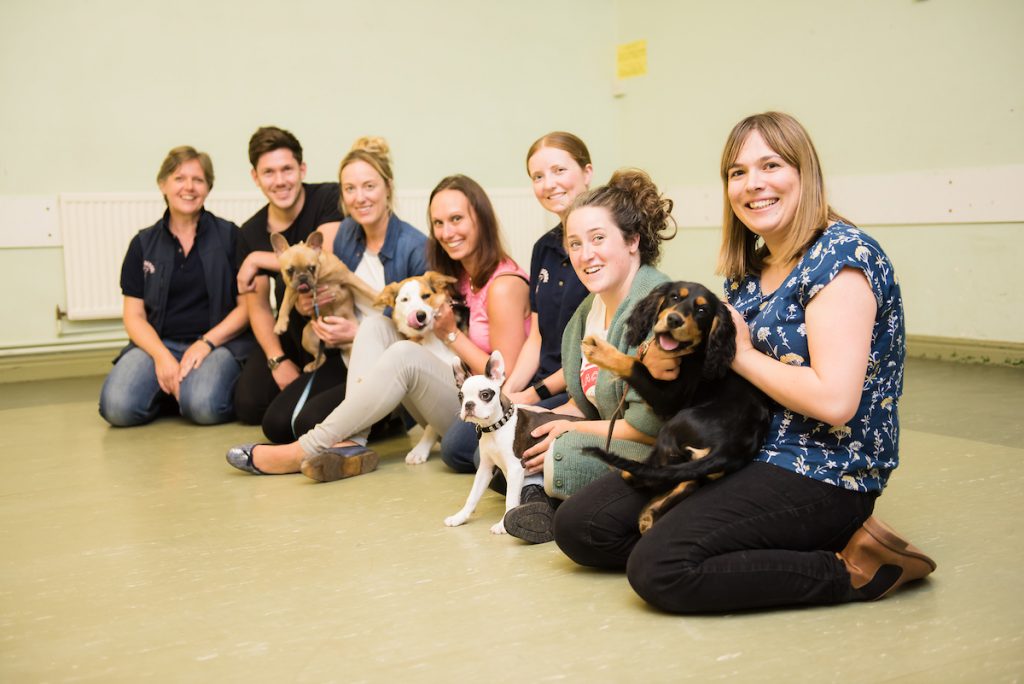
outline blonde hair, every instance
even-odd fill
[[[716,273],[736,280],[750,274],[759,274],[770,258],[774,261],[787,263],[799,257],[832,221],[846,221],[828,205],[821,166],[814,145],[804,127],[793,116],[780,112],[767,112],[746,117],[736,125],[727,138],[721,160],[720,172],[723,185],[724,204],[722,241]],[[767,145],[797,171],[800,179],[800,194],[792,224],[778,254],[770,254],[757,236],[744,225],[734,213],[728,194],[728,174],[748,136],[758,130]]]
[[[391,164],[389,143],[382,137],[374,136],[364,136],[357,139],[353,144],[350,150],[342,160],[339,167],[338,175],[340,184],[341,174],[345,167],[357,161],[362,161],[368,164],[381,175],[387,187],[387,205],[389,212],[393,213],[394,181]],[[342,215],[346,215],[342,192],[339,196],[339,209]]]

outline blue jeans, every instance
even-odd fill
[[[554,520],[554,539],[565,554],[583,566],[625,571],[632,588],[647,602],[663,610],[679,613],[716,612],[783,606],[833,604],[857,599],[844,563],[835,556],[872,512],[877,494],[849,491],[769,464],[754,463],[733,474],[704,485],[667,512],[641,537],[638,528],[639,513],[651,497],[636,490],[614,471],[585,487],[560,505]]]
[[[117,427],[137,426],[150,422],[160,413],[161,406],[169,396],[161,390],[156,375],[155,363],[148,353],[137,347],[133,347],[120,357],[106,379],[101,390],[99,408],[100,415],[110,424]],[[179,387],[179,410],[183,417],[197,424],[206,425],[228,422],[234,417],[233,396],[234,388],[241,371],[241,365],[227,348],[219,347],[207,356],[198,368],[191,370]],[[164,344],[179,361],[190,344],[164,340]]]
[[[457,472],[462,473],[475,473],[479,463],[478,438],[473,424],[457,419],[443,437],[441,443],[441,457],[444,463]],[[549,409],[562,405],[568,401],[568,396],[564,392],[541,401],[534,405]]]

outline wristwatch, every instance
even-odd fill
[[[279,356],[267,359],[267,367],[272,371],[276,370],[287,358],[286,354],[282,354]]]
[[[542,400],[549,399],[552,395],[551,391],[548,388],[543,381],[538,381],[533,387],[538,396]]]
[[[454,343],[457,339],[458,331],[457,330],[450,332],[445,336],[446,344],[450,345]]]

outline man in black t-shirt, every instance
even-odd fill
[[[270,233],[281,233],[290,245],[301,241],[321,227],[337,225],[342,219],[339,208],[339,189],[337,183],[308,184],[303,182],[306,172],[300,143],[290,132],[276,127],[262,127],[250,138],[249,151],[253,179],[269,202],[242,225],[238,247],[238,290],[245,293],[250,325],[260,346],[248,358],[236,389],[236,413],[243,423],[260,424],[267,407],[277,394],[300,376],[300,369],[310,358],[301,345],[301,331],[308,319],[292,313],[288,331],[279,337],[273,331],[275,320],[270,301],[270,286],[273,278],[276,302],[283,301],[284,285],[279,272],[279,264],[270,243]]]

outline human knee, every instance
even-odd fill
[[[645,601],[654,607],[667,612],[680,613],[704,612],[707,608],[701,604],[701,599],[697,584],[699,567],[695,563],[683,560],[670,560],[666,558],[664,544],[652,543],[651,537],[645,535],[634,547],[626,565],[626,576],[633,590]]]
[[[456,421],[445,434],[441,442],[441,458],[448,467],[457,472],[464,473],[475,472],[476,467],[475,453],[478,447],[478,442],[475,429],[471,424],[461,421]]]
[[[611,550],[622,540],[613,538],[602,526],[594,524],[594,512],[583,497],[572,497],[562,502],[556,511],[553,523],[553,534],[555,543],[563,553],[577,564],[588,567],[611,569],[621,569],[623,563],[619,555]]]
[[[182,417],[198,425],[212,425],[230,421],[233,417],[233,412],[230,402],[218,401],[210,395],[187,395],[183,392],[180,397],[179,406]]]
[[[99,405],[99,412],[102,418],[112,426],[117,427],[129,427],[141,425],[150,422],[155,416],[155,412],[148,411],[123,393],[109,392],[105,391],[101,393]]]

